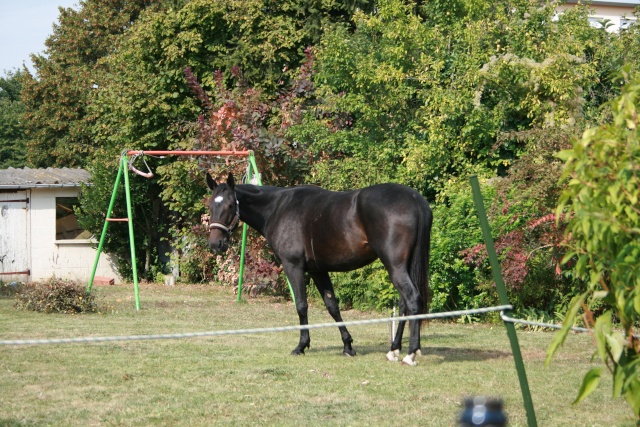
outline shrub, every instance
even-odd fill
[[[243,294],[254,296],[261,294],[268,294],[285,296],[289,295],[286,279],[281,266],[276,262],[275,258],[268,248],[266,241],[258,236],[256,232],[249,230],[251,237],[247,242],[245,257],[245,266],[243,278]],[[215,256],[217,267],[215,281],[219,284],[237,287],[239,274],[241,243],[240,238],[234,242],[227,253]]]
[[[173,263],[178,266],[180,273],[181,281],[189,283],[207,283],[215,280],[218,268],[216,261],[216,256],[209,251],[207,237],[207,231],[204,225],[202,223],[191,226],[185,225],[182,229],[174,228],[172,231],[172,239],[173,250],[170,255]]]
[[[331,278],[334,285],[335,294],[343,309],[348,309],[353,308],[363,310],[369,310],[373,309],[382,311],[392,308],[394,304],[398,302],[399,295],[390,280],[388,273],[379,260],[360,269],[348,272],[338,273],[331,273]]]
[[[22,310],[29,310],[47,313],[67,313],[96,312],[97,309],[94,296],[86,294],[85,288],[78,283],[54,278],[44,283],[27,283],[16,295],[16,308]]]
[[[431,241],[430,272],[430,283],[432,299],[431,304],[431,311],[436,312],[480,307],[492,303],[487,300],[487,291],[476,288],[478,281],[474,269],[465,263],[462,251],[478,244],[482,241],[481,230],[475,212],[471,189],[464,179],[450,181],[444,185],[444,190],[432,206],[434,219]],[[493,198],[493,192],[486,197]]]
[[[7,283],[0,281],[0,298],[12,297],[24,287],[24,283],[15,282]]]
[[[640,76],[631,76],[628,69],[623,69],[622,74],[625,80],[631,80],[623,89],[621,96],[611,102],[612,122],[586,130],[581,139],[575,141],[572,148],[558,153],[558,157],[566,162],[563,177],[566,187],[560,199],[557,212],[570,218],[567,230],[568,252],[562,261],[572,262],[573,275],[587,282],[587,290],[572,300],[563,327],[548,349],[547,365],[564,340],[582,308],[587,326],[593,330],[594,342],[599,358],[612,375],[614,396],[624,396],[635,416],[637,425],[640,425],[640,342],[637,332],[640,321],[640,270],[638,262],[640,258],[640,181],[638,161],[640,157],[640,140],[638,136],[640,101]],[[576,402],[581,401],[597,387],[603,370],[602,366],[592,369],[586,374]],[[590,308],[593,303],[604,304],[607,311],[596,317]],[[613,321],[619,324],[620,331],[613,328]]]
[[[483,188],[483,192],[487,192],[487,212],[495,241],[496,252],[500,258],[502,274],[510,300],[519,315],[527,316],[530,311],[534,310],[552,317],[559,313],[564,313],[571,298],[584,291],[585,284],[568,273],[570,268],[564,267],[561,262],[566,249],[563,244],[566,221],[556,221],[555,210],[561,187],[558,183],[564,164],[552,154],[571,146],[571,135],[583,127],[581,123],[567,128],[534,129],[525,131],[505,133],[499,137],[497,148],[511,140],[517,140],[526,149],[519,159],[514,160],[503,177],[492,178]],[[481,286],[494,288],[484,242],[463,249],[464,264],[474,268]],[[477,228],[477,218],[472,225]]]

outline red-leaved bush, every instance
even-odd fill
[[[306,57],[292,81],[275,95],[265,94],[261,89],[248,87],[243,79],[241,70],[236,66],[231,70],[235,83],[231,89],[221,72],[214,72],[214,86],[208,94],[188,66],[184,71],[186,82],[202,105],[203,111],[193,126],[196,135],[191,150],[253,150],[263,181],[273,185],[290,185],[299,183],[313,161],[298,143],[287,138],[287,129],[301,123],[304,103],[313,95],[314,87],[311,80],[313,60],[312,50],[308,48],[305,52]],[[269,291],[279,293],[285,290],[285,279],[271,253],[266,247],[266,241],[252,232],[247,243],[244,274],[243,291],[251,295]],[[201,256],[204,278],[207,267],[215,275],[209,279],[223,284],[236,286],[238,282],[240,254],[240,240],[238,231],[227,254],[216,256],[206,253],[206,230],[199,226],[193,228],[202,247],[194,252]],[[194,180],[201,180],[206,171],[216,178],[225,177],[230,171],[240,178],[244,175],[246,161],[227,157],[224,163],[209,157],[200,157],[197,170],[192,171]]]
[[[560,264],[563,255],[562,244],[564,240],[564,225],[556,226],[556,214],[549,214],[529,221],[525,227],[514,230],[496,239],[494,243],[496,251],[501,260],[502,275],[506,286],[516,291],[521,288],[531,269],[529,261],[536,251],[547,250],[557,275],[562,275]],[[480,244],[461,252],[466,264],[481,268],[486,264],[488,255],[485,244]]]

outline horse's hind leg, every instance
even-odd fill
[[[402,348],[402,342],[406,321],[402,320],[398,322],[398,326],[390,350],[387,354],[387,359],[394,362],[399,361],[399,355]],[[403,299],[399,297],[399,316],[406,316],[406,305]]]
[[[400,294],[400,300],[404,302],[404,315],[414,315],[419,314],[420,306],[420,295],[410,278],[408,272],[401,268],[390,268],[389,273],[391,280]],[[415,365],[415,358],[420,350],[420,320],[409,320],[410,336],[408,355],[403,359],[403,363],[411,365]],[[393,347],[400,342],[401,337],[397,337],[392,346],[392,351],[397,350]]]
[[[333,287],[328,273],[325,272],[321,273],[309,273],[323,298],[327,310],[336,322],[343,322],[339,308],[339,303],[335,295]],[[355,356],[356,354],[351,345],[353,340],[346,327],[340,326],[339,328],[344,346],[343,353],[348,356]]]

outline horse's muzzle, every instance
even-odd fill
[[[213,227],[210,231],[208,238],[209,250],[213,253],[222,253],[228,251],[230,236],[222,230]]]
[[[226,239],[220,239],[216,241],[209,241],[209,248],[212,253],[223,253],[227,251],[228,249],[228,240]]]

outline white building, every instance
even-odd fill
[[[22,282],[47,280],[52,277],[77,281],[84,284],[88,283],[96,256],[95,241],[90,234],[79,227],[72,207],[77,204],[81,183],[89,182],[90,177],[88,172],[82,169],[55,168],[39,169],[24,168],[20,169],[9,168],[0,171],[0,280],[5,282],[14,281]],[[95,276],[109,277],[121,282],[115,267],[107,255],[102,254]]]
[[[605,22],[607,31],[616,32],[621,29],[625,29],[636,23],[637,18],[634,14],[634,10],[640,5],[640,0],[629,0],[625,1],[615,0],[595,0],[591,1],[567,0],[566,4],[561,5],[557,9],[559,13],[572,7],[579,3],[587,5],[593,11],[589,19],[592,25],[599,28]]]

